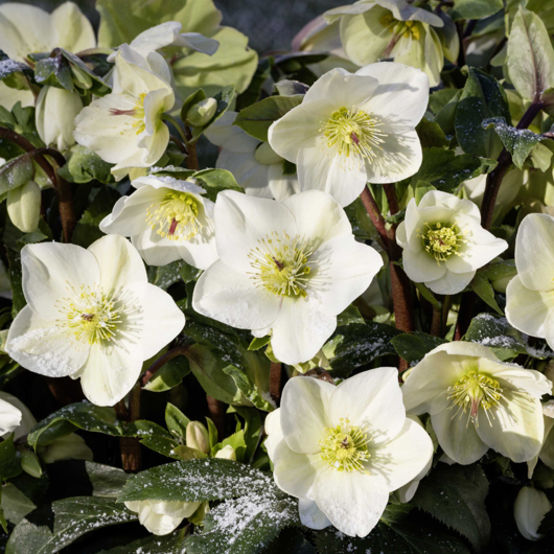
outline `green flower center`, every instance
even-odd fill
[[[458,407],[458,413],[464,413],[469,412],[471,419],[475,420],[477,416],[480,407],[486,411],[498,404],[504,396],[498,380],[487,374],[474,369],[465,374],[457,380],[455,384],[447,387],[447,396],[454,406]]]
[[[451,256],[458,253],[464,242],[464,238],[462,233],[456,224],[447,224],[439,222],[425,224],[421,237],[424,249],[430,255],[438,262],[442,262],[446,260]]]
[[[156,232],[159,236],[173,240],[189,240],[199,233],[202,228],[202,223],[199,221],[202,214],[202,204],[192,193],[169,190],[163,197],[161,202],[150,205],[147,210],[146,221]]]
[[[379,20],[381,24],[392,34],[399,38],[402,37],[414,40],[420,40],[422,24],[417,21],[404,21],[396,20],[390,12],[386,12]]]
[[[372,161],[376,158],[377,154],[384,139],[384,134],[381,129],[380,121],[363,111],[342,107],[332,113],[319,131],[326,137],[329,148],[336,148],[341,156],[349,157],[352,153]]]
[[[296,298],[307,296],[307,290],[310,278],[313,277],[312,268],[309,264],[310,258],[315,250],[315,246],[299,237],[291,237],[287,234],[273,233],[259,241],[257,246],[248,253],[252,269],[250,275],[256,283],[272,293],[283,297]]]
[[[369,440],[367,432],[361,427],[351,425],[348,418],[341,418],[339,425],[325,429],[324,435],[319,444],[321,448],[320,454],[322,459],[332,467],[340,471],[364,471],[364,464],[370,459],[371,455],[369,451]]]

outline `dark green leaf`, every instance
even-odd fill
[[[108,550],[102,550],[97,554],[128,554],[132,553],[149,554],[185,554],[184,538],[182,530],[177,530],[172,533],[162,536],[157,536],[153,535],[139,539],[125,545],[112,548]]]
[[[263,142],[267,141],[267,131],[270,125],[276,120],[280,118],[293,108],[300,104],[304,95],[295,95],[293,96],[271,96],[249,106],[241,111],[237,116],[234,123],[252,136]]]
[[[6,481],[20,474],[21,472],[20,456],[16,450],[13,441],[13,435],[1,441],[0,444],[0,481]]]
[[[111,174],[111,169],[112,165],[104,161],[95,153],[81,145],[75,145],[71,148],[68,162],[59,171],[60,175],[67,180],[74,183],[87,183],[93,180],[106,184],[113,182],[113,178]]]
[[[1,507],[6,519],[11,523],[15,525],[19,523],[24,517],[36,508],[36,505],[21,491],[11,483],[6,483],[1,490]]]
[[[239,463],[223,459],[211,458],[176,462],[155,467],[131,476],[123,488],[119,500],[124,501],[153,499],[171,501],[198,501],[228,499],[263,491],[274,486],[273,480],[260,471]]]
[[[178,356],[166,362],[154,375],[143,388],[153,392],[163,392],[171,389],[180,384],[186,375],[190,374],[190,369],[188,361],[185,356]]]
[[[100,497],[116,498],[129,476],[122,469],[93,462],[85,461],[85,469],[93,488],[93,495]]]
[[[488,17],[503,9],[503,0],[454,0],[454,7],[449,11],[449,15],[455,20],[474,19],[479,19]]]
[[[176,436],[181,438],[184,441],[186,437],[186,428],[190,421],[181,410],[168,401],[165,411],[165,422],[168,430]]]
[[[35,524],[23,518],[16,526],[13,530],[6,546],[6,554],[20,554],[24,553],[43,554],[52,554],[52,549],[44,550],[44,545],[49,543],[52,538],[52,533],[48,526]]]
[[[477,551],[482,551],[488,542],[490,533],[490,523],[485,505],[485,501],[488,491],[488,481],[483,471],[479,465],[465,466],[439,464],[437,468],[428,476],[421,481],[412,503],[417,507],[433,516],[447,526],[455,530],[468,539]]]
[[[415,363],[421,359],[430,351],[446,341],[444,339],[418,331],[411,333],[403,333],[392,338],[391,341],[398,355],[410,363]]]
[[[503,313],[496,300],[494,290],[491,283],[481,273],[477,272],[470,285],[472,290],[488,305],[496,311],[501,317]]]
[[[254,337],[248,347],[248,350],[253,351],[259,350],[260,349],[264,347],[270,343],[271,338],[272,337],[269,335],[262,337]]]

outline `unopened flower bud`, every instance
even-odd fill
[[[228,444],[216,453],[215,458],[227,459],[230,460],[236,461],[236,452],[234,448],[230,445]]]
[[[208,455],[210,449],[209,444],[208,432],[205,426],[200,421],[190,421],[186,428],[186,446],[196,449]]]
[[[257,162],[263,165],[271,165],[276,164],[282,161],[282,157],[278,156],[268,143],[264,142],[257,147],[255,151],[254,156]]]
[[[47,146],[52,145],[60,151],[65,151],[75,143],[73,136],[75,118],[83,107],[79,94],[76,92],[72,92],[56,87],[46,86],[40,92],[37,99],[35,117],[36,128],[40,137]]]
[[[39,187],[34,181],[30,180],[24,185],[9,191],[7,197],[7,209],[8,215],[13,224],[21,231],[26,233],[31,232],[37,229],[40,219],[41,197],[41,192]]]
[[[200,127],[206,125],[214,116],[217,110],[217,103],[216,99],[212,97],[208,97],[192,105],[189,109],[186,116],[187,122],[196,127]]]
[[[522,487],[517,496],[514,505],[514,516],[518,530],[524,538],[534,541],[539,540],[542,536],[538,531],[541,522],[547,512],[549,512],[552,506],[544,492],[531,487]]]

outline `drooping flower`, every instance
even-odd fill
[[[521,488],[515,500],[513,509],[514,517],[518,530],[525,539],[533,541],[537,541],[544,536],[538,532],[541,523],[545,515],[552,509],[552,505],[544,492],[528,486]]]
[[[0,5],[0,48],[13,60],[24,63],[28,54],[43,52],[51,52],[54,48],[59,47],[71,52],[78,52],[96,47],[96,40],[92,25],[74,2],[65,2],[49,13],[38,7],[18,2],[9,2]],[[34,94],[29,90],[19,90],[8,87],[4,82],[0,82],[0,105],[10,110],[17,101],[21,101],[23,106],[34,105]]]
[[[509,283],[506,290],[506,318],[512,326],[529,335],[545,339],[550,347],[554,349],[554,217],[547,214],[536,214],[528,214],[520,224],[516,237],[515,252],[515,261],[517,274]]]
[[[350,5],[340,6],[327,11],[324,15],[329,23],[339,23],[341,41],[348,58],[358,65],[363,65],[387,58],[420,69],[426,73],[432,86],[437,86],[440,82],[440,74],[446,57],[451,61],[455,61],[458,55],[459,45],[458,37],[453,22],[445,17],[441,17],[427,10],[410,5],[406,0],[360,0]]]
[[[124,503],[127,508],[132,511],[138,513],[139,521],[148,531],[156,535],[164,535],[170,533],[177,528],[183,519],[192,515],[203,502],[159,501],[161,500],[141,500],[139,501],[125,501]]]
[[[543,440],[544,424],[540,397],[552,391],[552,384],[542,373],[498,360],[491,349],[475,343],[458,341],[441,345],[431,351],[415,366],[407,372],[402,390],[406,409],[410,414],[419,415],[428,412],[440,446],[451,459],[460,464],[475,463],[490,447],[517,463],[529,460],[539,453]]]
[[[301,190],[317,188],[329,193],[343,206],[350,205],[362,191],[367,182],[386,183],[399,181],[416,173],[422,161],[421,145],[415,127],[425,112],[428,99],[428,79],[422,71],[400,64],[383,62],[366,66],[353,74],[339,68],[327,72],[311,86],[301,103],[271,125],[268,132],[270,145],[277,154],[296,165]]]
[[[4,397],[0,397],[0,438],[12,432],[20,425],[22,417],[22,412],[15,406]]]
[[[113,405],[129,392],[139,376],[143,361],[153,356],[180,332],[184,324],[184,315],[169,295],[157,287],[148,283],[145,268],[139,254],[126,239],[117,235],[109,235],[97,240],[87,249],[71,244],[47,243],[27,245],[21,250],[23,291],[28,304],[18,314],[9,329],[5,349],[11,357],[28,370],[51,377],[69,376],[80,379],[85,396],[95,405]]]
[[[314,356],[336,328],[336,316],[363,292],[383,264],[381,257],[373,248],[355,241],[345,212],[328,194],[314,190],[293,195],[281,202],[250,196],[233,191],[224,191],[218,194],[215,209],[216,242],[219,258],[200,278],[195,286],[192,303],[197,312],[235,327],[251,330],[256,337],[272,333],[271,344],[275,356],[284,363],[294,364],[308,360]]]
[[[165,265],[179,259],[185,260],[188,264],[204,270],[217,258],[213,220],[213,202],[202,196],[205,190],[191,182],[179,180],[168,176],[146,176],[135,179],[132,183],[137,190],[130,195],[120,198],[116,203],[111,213],[102,220],[99,226],[104,233],[115,233],[130,237],[133,244],[140,253],[146,263],[150,265]]]
[[[237,126],[233,125],[237,112],[227,111],[203,133],[209,141],[216,145],[221,147],[216,163],[216,167],[226,169],[232,172],[239,184],[244,188],[246,193],[281,200],[294,193],[299,192],[298,181],[295,170],[291,173],[285,173],[285,160],[279,156],[273,151],[268,143],[262,142],[253,137]]]
[[[280,408],[268,414],[265,426],[268,437],[266,447],[274,466],[274,479],[278,486],[287,493],[299,498],[299,510],[302,523],[310,528],[321,529],[331,524],[343,533],[353,536],[365,536],[373,529],[387,505],[389,493],[406,484],[421,472],[433,455],[432,441],[422,427],[406,416],[397,379],[397,370],[393,368],[377,368],[359,374],[344,381],[338,386],[309,377],[297,377],[290,379],[284,387]]]
[[[112,93],[95,100],[78,114],[74,134],[76,141],[96,153],[105,161],[116,165],[112,168],[112,172],[117,179],[121,179],[134,168],[148,168],[158,161],[163,154],[169,141],[169,130],[162,120],[162,115],[173,107],[175,99],[170,83],[145,67],[140,56],[127,45],[122,45],[116,54]]]
[[[470,201],[445,192],[433,190],[426,193],[418,204],[412,198],[408,204],[404,221],[399,224],[396,235],[397,242],[403,249],[402,259],[404,270],[410,279],[416,282],[422,282],[434,292],[438,294],[454,294],[463,290],[474,277],[477,269],[483,266],[509,247],[504,240],[496,237],[481,226],[481,217],[478,207]]]

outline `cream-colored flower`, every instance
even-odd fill
[[[550,347],[554,350],[554,217],[547,214],[528,214],[521,223],[516,236],[515,259],[517,274],[509,283],[506,290],[506,318],[512,326],[529,335],[545,339]]]
[[[313,190],[293,195],[280,202],[229,191],[219,192],[215,206],[215,224],[216,242],[219,259],[204,272],[195,286],[192,302],[193,308],[199,313],[232,326],[250,330],[258,338],[272,333],[271,344],[275,356],[285,363],[294,364],[311,359],[335,330],[337,322],[336,316],[363,292],[383,264],[381,256],[371,247],[355,241],[349,221],[344,211],[332,197],[320,191]]]
[[[109,235],[97,240],[87,249],[71,244],[47,243],[27,245],[21,251],[23,289],[28,305],[19,312],[9,329],[5,349],[11,357],[28,370],[51,377],[69,376],[80,379],[85,396],[95,405],[113,405],[126,395],[139,377],[143,361],[152,357],[180,332],[184,324],[184,315],[169,295],[157,287],[148,283],[145,268],[139,254],[126,239],[117,235]]]
[[[402,390],[407,412],[416,415],[429,413],[439,444],[449,458],[460,464],[475,463],[490,447],[517,463],[529,460],[539,453],[544,437],[544,424],[540,397],[552,391],[552,384],[542,373],[513,364],[500,362],[490,348],[474,343],[458,341],[441,345],[431,351],[415,366],[407,372]]]
[[[311,86],[301,103],[272,124],[268,130],[269,144],[278,155],[296,164],[300,190],[317,189],[330,193],[342,207],[352,203],[362,191],[368,181],[372,183],[387,183],[399,181],[416,173],[420,166],[422,158],[421,146],[415,127],[423,115],[427,106],[429,89],[427,76],[422,72],[409,66],[388,62],[367,65],[353,74],[339,68],[327,72]]]
[[[74,2],[65,2],[56,8],[51,14],[38,7],[18,2],[9,2],[0,5],[0,48],[12,59],[19,62],[25,62],[27,55],[31,53],[50,52],[55,48],[59,47],[71,52],[77,52],[96,47],[96,40],[92,25]],[[0,81],[0,105],[10,110],[17,101],[21,101],[23,106],[34,105],[34,94],[29,90],[18,90],[7,87],[4,83]]]
[[[159,266],[181,259],[195,267],[205,270],[217,257],[213,220],[213,202],[202,196],[205,190],[191,182],[174,179],[168,176],[145,176],[131,181],[137,190],[130,195],[120,198],[114,206],[112,212],[101,221],[99,227],[104,233],[115,233],[131,237],[132,242],[147,264]]]
[[[284,387],[280,408],[267,415],[265,426],[268,437],[265,444],[274,466],[274,479],[278,486],[287,493],[299,498],[300,519],[308,528],[321,529],[331,524],[349,536],[365,536],[374,528],[386,507],[390,493],[412,480],[425,468],[433,454],[432,440],[422,427],[406,416],[396,368],[376,368],[356,375],[344,381],[338,386],[309,377],[293,377]]]
[[[528,486],[520,488],[514,504],[513,512],[517,528],[521,535],[528,540],[535,541],[540,539],[544,536],[538,532],[539,527],[545,515],[552,509],[552,505],[544,492]]]
[[[169,129],[162,120],[162,115],[173,107],[175,99],[171,85],[157,74],[144,67],[143,59],[127,45],[122,45],[116,54],[112,93],[97,99],[79,113],[75,121],[76,127],[74,133],[76,141],[98,154],[103,160],[116,165],[111,169],[116,179],[121,179],[133,168],[147,168],[157,162],[164,153],[169,141]]]
[[[405,0],[360,0],[352,4],[338,7],[325,12],[324,17],[331,23],[339,22],[341,41],[347,56],[358,65],[363,65],[387,58],[423,70],[429,78],[431,86],[440,84],[440,76],[445,56],[452,61],[456,60],[459,47],[458,37],[453,24],[449,19],[447,27],[441,17],[427,10],[413,6]]]
[[[0,393],[0,437],[7,435],[19,427],[22,419],[22,412],[12,403],[3,396],[7,393]]]
[[[232,125],[238,113],[231,111],[227,111],[203,133],[209,141],[216,145],[221,147],[216,163],[216,167],[226,169],[232,172],[239,185],[243,187],[246,193],[281,200],[299,191],[298,179],[294,170],[289,174],[285,174],[284,169],[285,160],[276,154],[268,143],[260,141],[248,134],[238,126]]]
[[[496,237],[481,226],[481,217],[478,207],[471,201],[459,198],[452,194],[434,190],[426,193],[418,204],[412,198],[408,204],[404,221],[399,224],[396,234],[397,243],[404,249],[402,258],[404,270],[410,279],[416,282],[422,282],[434,292],[438,294],[454,294],[463,290],[474,277],[477,269],[483,266],[508,248],[508,244],[503,240]]]
[[[156,535],[164,535],[170,533],[177,528],[183,519],[192,515],[203,502],[160,501],[158,500],[143,500],[141,501],[125,501],[124,504],[130,510],[138,513],[139,521],[148,531]]]

